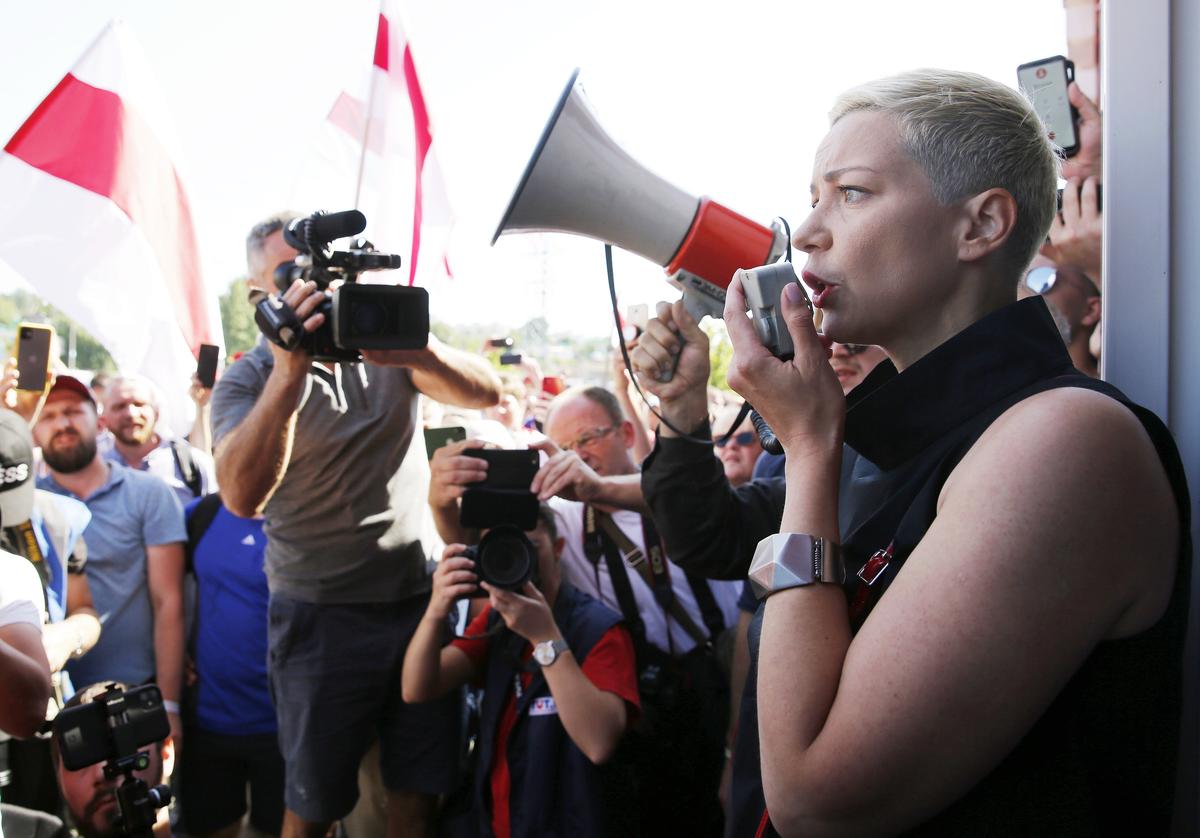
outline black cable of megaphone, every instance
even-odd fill
[[[653,415],[680,438],[699,444],[712,445],[715,440],[694,436],[678,428],[655,409],[642,389],[633,370],[622,326],[615,284],[611,244],[605,243],[606,268],[610,300],[620,349],[625,366],[636,391]],[[783,453],[782,445],[767,422],[749,403],[744,401],[739,413],[730,427],[718,440],[723,444],[727,443],[749,412],[762,447],[766,452],[777,455]],[[786,244],[785,261],[792,262],[792,252],[790,224],[780,215],[779,219],[785,230]]]

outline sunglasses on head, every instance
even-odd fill
[[[719,438],[713,442],[719,448],[724,448],[728,443],[732,442],[741,447],[749,447],[757,438],[755,432],[751,431],[743,431],[727,439],[723,438]]]

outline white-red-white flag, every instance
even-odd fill
[[[126,25],[112,21],[0,152],[0,258],[43,298],[78,322],[106,347],[123,372],[139,372],[159,384],[168,421],[185,431],[189,404],[186,394],[201,342],[223,345],[218,300],[205,286],[190,206],[176,164],[180,157],[166,109],[140,49]]]
[[[378,21],[373,59],[357,89],[341,91],[314,139],[307,162],[299,169],[290,207],[304,212],[319,209],[335,211],[352,207],[362,210],[369,221],[364,235],[380,249],[401,254],[404,264],[400,272],[412,284],[428,285],[450,274],[445,249],[453,219],[434,148],[433,129],[409,44],[403,31],[395,3],[383,0]],[[396,282],[395,273],[363,278],[369,281]]]

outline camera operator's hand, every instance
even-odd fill
[[[193,373],[189,387],[189,396],[198,409],[202,409],[208,405],[212,394],[212,388],[204,386],[200,381],[198,375]]]
[[[782,296],[782,312],[795,348],[795,358],[789,362],[778,359],[763,345],[746,314],[745,294],[740,279],[736,279],[728,286],[724,317],[734,352],[728,375],[730,386],[752,404],[770,425],[786,451],[790,462],[800,459],[840,456],[846,404],[838,379],[829,362],[829,341],[817,333],[810,308],[799,285],[789,282]]]
[[[545,452],[549,458],[536,474],[529,490],[537,495],[540,502],[556,496],[569,500],[588,503],[596,499],[601,492],[602,478],[576,452],[562,450],[552,441],[547,438],[530,444],[529,448]]]
[[[543,595],[531,582],[526,582],[520,594],[493,586],[487,583],[481,583],[481,587],[489,593],[491,606],[499,614],[509,629],[533,644],[562,638],[549,606]]]
[[[305,332],[311,333],[320,327],[325,321],[325,314],[315,311],[325,298],[325,292],[317,287],[316,282],[297,280],[280,297],[281,301],[292,309],[302,324]],[[268,344],[273,356],[275,369],[282,372],[291,379],[298,379],[306,376],[312,364],[312,355],[300,348],[289,351],[268,340]]]
[[[658,396],[662,414],[681,431],[687,433],[696,429],[708,415],[707,387],[710,371],[709,340],[680,300],[672,304],[661,302],[657,303],[657,316],[651,319],[631,356],[632,367],[643,389]],[[674,436],[673,432],[664,425],[659,430],[666,436]],[[660,379],[671,374],[673,369],[674,373],[668,383]]]
[[[1049,242],[1040,247],[1040,253],[1062,267],[1073,266],[1079,268],[1098,284],[1102,267],[1102,243],[1103,217],[1099,202],[1098,178],[1092,176],[1083,180],[1071,179],[1063,189],[1062,210],[1054,219],[1049,232]]]
[[[19,381],[18,366],[16,358],[10,358],[5,365],[2,378],[0,378],[0,408],[6,408],[14,412],[31,425],[35,422],[53,381],[53,372],[48,370],[45,388],[41,391],[18,389]]]
[[[1089,177],[1102,178],[1102,117],[1097,107],[1082,91],[1076,82],[1072,82],[1068,88],[1068,96],[1070,103],[1079,111],[1079,121],[1077,127],[1079,150],[1073,157],[1064,160],[1061,169],[1062,177],[1069,179],[1083,179]]]
[[[473,572],[474,562],[461,554],[467,549],[463,544],[451,544],[446,547],[432,577],[432,591],[426,614],[429,619],[444,620],[449,615],[457,601],[471,594],[475,590],[479,577]]]
[[[430,462],[431,475],[428,497],[430,505],[435,509],[453,508],[469,486],[487,479],[488,461],[468,455],[464,451],[482,449],[488,444],[482,439],[470,439],[450,443],[436,450]]]

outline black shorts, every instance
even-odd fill
[[[214,832],[242,818],[247,812],[247,786],[249,790],[250,823],[259,831],[273,835],[281,833],[284,808],[284,766],[276,734],[233,736],[216,734],[190,726],[186,731],[179,770],[178,803],[183,831],[191,836]]]
[[[427,607],[428,594],[397,603],[378,604],[316,605],[272,594],[269,609],[269,654],[270,686],[279,726],[279,742],[287,768],[285,799],[288,808],[308,822],[330,822],[348,815],[358,798],[357,773],[361,760],[376,736],[380,741],[382,779],[386,789],[445,795],[455,787],[460,734],[460,692],[454,691],[442,699],[419,704],[404,704],[401,694],[401,670],[407,645]]]

